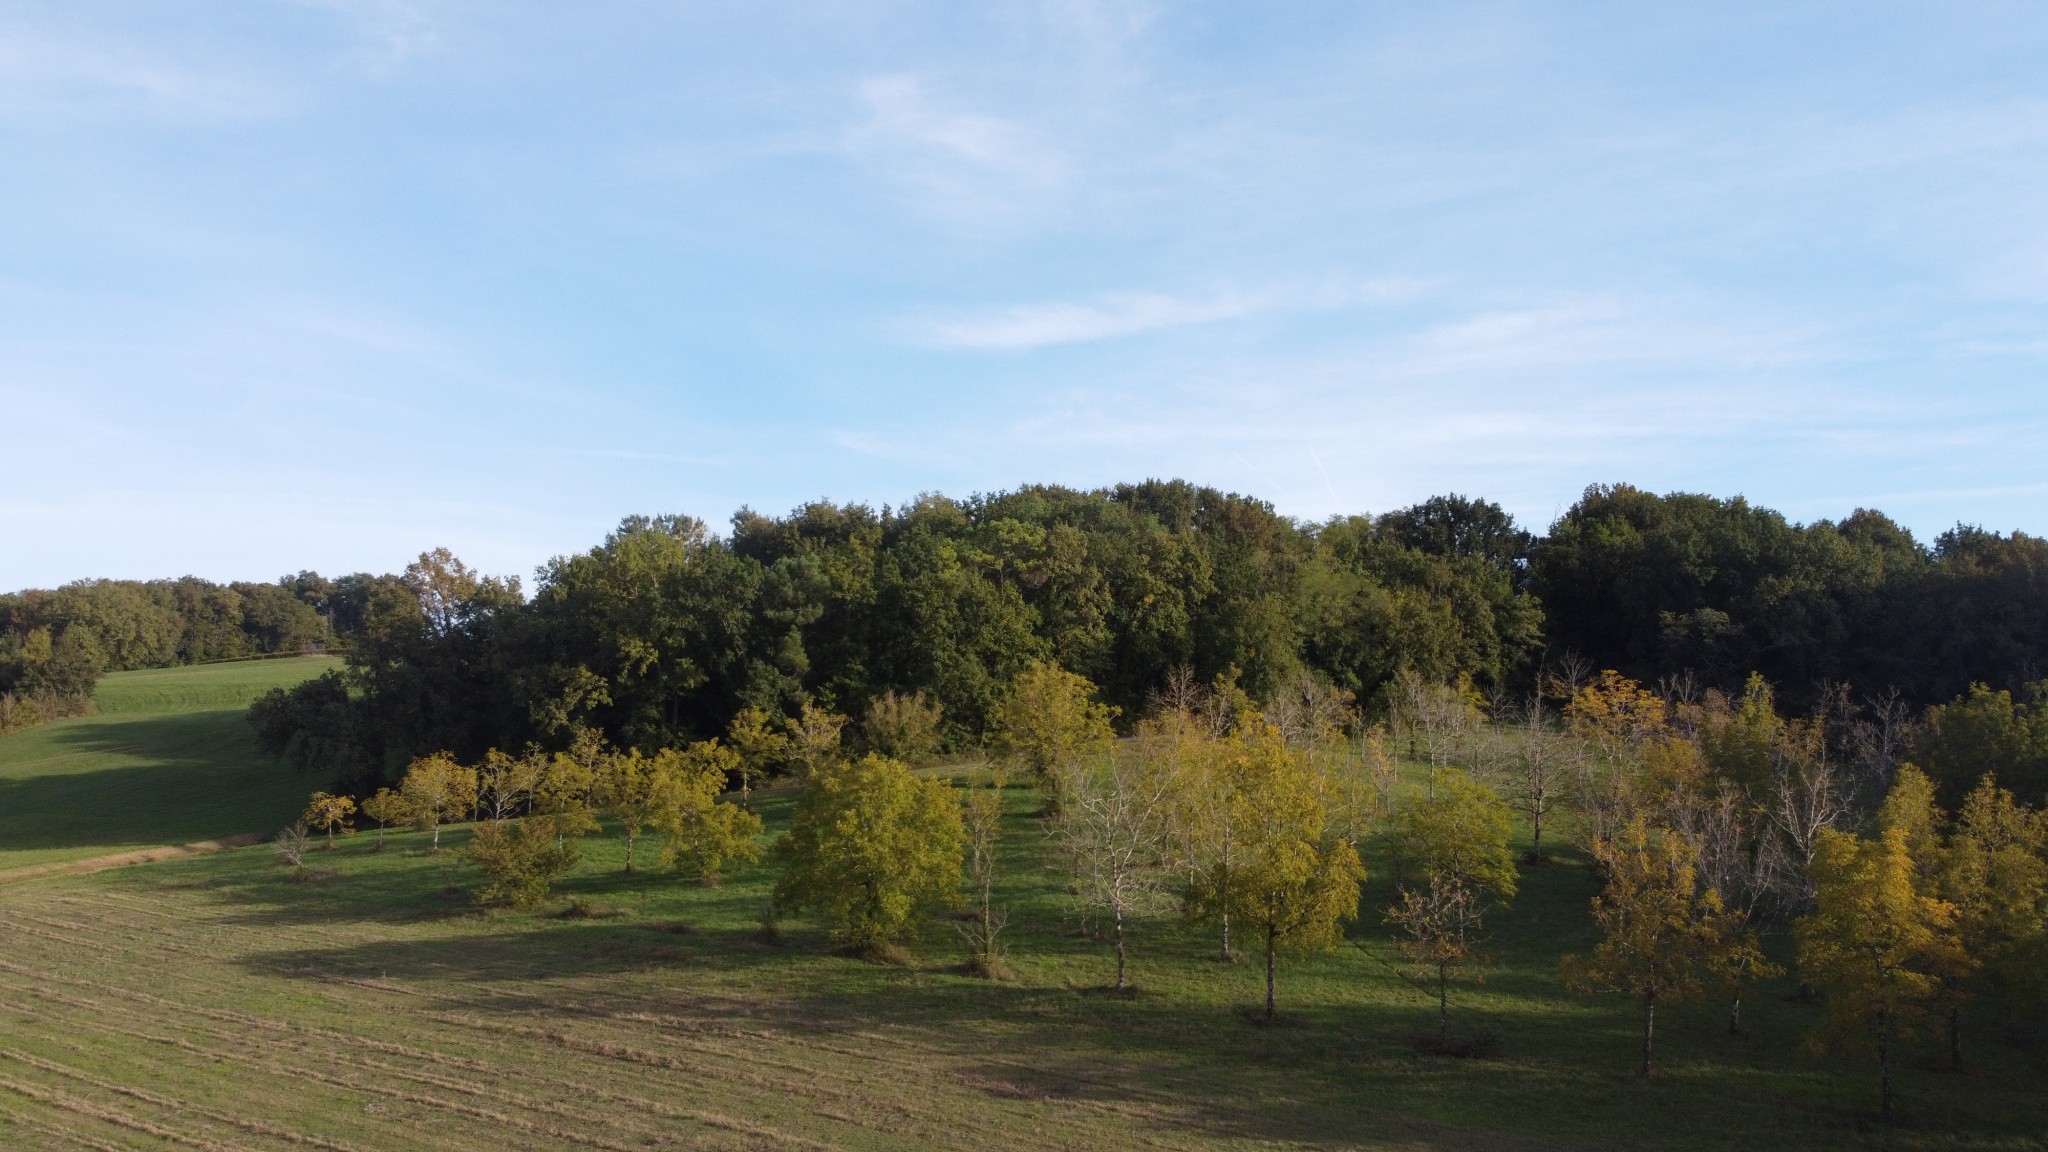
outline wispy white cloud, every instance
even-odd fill
[[[1048,301],[1002,307],[970,313],[922,317],[902,326],[911,343],[942,349],[1017,351],[1057,345],[1093,342],[1163,330],[1243,319],[1263,314],[1384,302],[1411,296],[1422,286],[1416,281],[1391,279],[1315,287],[1275,287],[1181,295],[1150,292],[1109,293],[1083,300]]]
[[[978,216],[1021,208],[1028,198],[1045,195],[1063,183],[1069,173],[1069,161],[1044,136],[1016,120],[963,110],[936,99],[916,77],[897,75],[868,79],[859,89],[866,116],[846,137],[845,151],[914,189],[924,200],[951,216]]]
[[[84,119],[139,116],[163,120],[235,121],[271,117],[289,110],[297,103],[289,90],[228,59],[201,59],[202,53],[188,53],[184,58],[160,45],[145,46],[114,35],[66,33],[16,24],[0,26],[0,116],[38,124]]]
[[[1450,373],[1482,373],[1502,379],[1533,371],[1583,366],[1712,366],[1723,371],[1815,360],[1823,355],[1818,333],[1757,322],[1745,323],[1671,314],[1678,309],[1661,303],[1629,304],[1611,296],[1583,295],[1493,309],[1436,324],[1407,337],[1387,353],[1382,369],[1403,376],[1438,376]]]
[[[1271,295],[1227,293],[1201,299],[1180,298],[1156,293],[1109,294],[1093,302],[1051,302],[1013,306],[977,316],[925,322],[913,333],[917,342],[940,348],[991,350],[1022,350],[1053,345],[1089,342],[1165,329],[1243,318],[1269,309],[1275,305]]]

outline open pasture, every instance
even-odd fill
[[[95,696],[96,714],[51,723],[0,739],[0,874],[10,869],[250,832],[272,831],[293,817],[312,785],[259,754],[245,716],[248,704],[267,689],[294,684],[342,664],[333,657],[297,657],[112,673],[104,678]]]
[[[296,882],[259,847],[140,868],[0,887],[0,1146],[30,1148],[376,1149],[910,1148],[1753,1148],[1761,1131],[1786,1148],[2041,1148],[2048,1112],[2035,1059],[1985,1039],[1972,1073],[1942,1074],[1932,1051],[1910,1057],[1901,1124],[1874,1125],[1871,1076],[1860,1060],[1806,1054],[1798,1043],[1814,1012],[1785,980],[1754,994],[1743,1038],[1723,1035],[1719,1005],[1703,1001],[1669,1014],[1657,1081],[1630,1077],[1635,1018],[1625,1003],[1568,998],[1553,975],[1558,954],[1588,944],[1586,869],[1570,861],[1524,872],[1523,896],[1493,919],[1494,966],[1454,999],[1455,1029],[1493,1038],[1493,1055],[1464,1060],[1418,1055],[1411,1042],[1430,1027],[1431,1002],[1398,976],[1372,910],[1389,901],[1386,861],[1378,860],[1352,944],[1283,967],[1280,1026],[1255,1024],[1259,965],[1219,963],[1213,938],[1160,918],[1141,925],[1133,950],[1134,997],[1109,995],[1110,952],[1076,923],[1035,817],[1036,794],[1012,790],[999,903],[1010,909],[1013,982],[991,983],[957,974],[964,951],[944,920],[929,924],[909,969],[836,956],[813,924],[784,920],[780,944],[758,935],[773,868],[741,868],[715,889],[660,874],[621,876],[622,843],[595,838],[552,906],[534,913],[478,911],[463,890],[470,872],[452,849],[430,857],[420,834],[393,834],[379,853],[369,832],[308,856],[318,878]],[[761,799],[772,835],[787,813],[786,793]]]

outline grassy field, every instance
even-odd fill
[[[97,714],[53,723],[0,739],[0,870],[275,828],[288,821],[302,804],[309,785],[257,753],[244,714],[249,701],[274,686],[288,686],[341,664],[336,658],[310,657],[123,672],[107,675],[95,697]]]
[[[1213,940],[1160,917],[1136,933],[1133,997],[1109,995],[1110,950],[1081,932],[1034,817],[1038,798],[1013,789],[1000,901],[1010,909],[1013,982],[991,983],[957,974],[963,951],[947,923],[931,924],[908,969],[835,956],[817,925],[785,920],[779,945],[756,937],[773,870],[741,868],[715,889],[662,875],[620,876],[621,842],[595,838],[553,907],[534,913],[478,911],[463,892],[471,879],[455,851],[427,856],[422,835],[394,834],[380,853],[367,833],[312,858],[319,878],[295,882],[259,847],[121,871],[0,886],[0,1147],[435,1150],[714,1148],[1306,1148],[1501,1149],[1543,1148],[2030,1149],[2048,1147],[2048,1079],[2039,1056],[2002,1046],[1974,1019],[1973,1072],[1945,1074],[1933,1052],[1914,1052],[1902,1070],[1902,1121],[1887,1129],[1874,1124],[1874,1082],[1862,1060],[1806,1053],[1799,1043],[1815,1012],[1786,980],[1752,995],[1744,1037],[1725,1036],[1719,1004],[1700,1003],[1668,1013],[1660,1078],[1645,1084],[1630,1076],[1635,1016],[1624,1003],[1566,997],[1553,975],[1559,954],[1588,944],[1588,872],[1573,860],[1525,871],[1523,896],[1493,920],[1493,967],[1453,1001],[1458,1030],[1492,1035],[1494,1055],[1463,1060],[1417,1054],[1433,1006],[1399,976],[1371,913],[1339,951],[1286,963],[1279,1026],[1255,1023],[1259,966],[1217,962]],[[1370,908],[1389,902],[1385,861],[1371,858]],[[772,835],[787,815],[787,793],[760,800]]]

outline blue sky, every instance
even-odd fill
[[[104,575],[266,579],[300,568],[389,570],[442,543],[489,571],[515,573],[593,543],[625,513],[783,511],[810,497],[898,504],[918,494],[1176,476],[1263,496],[1292,516],[1383,510],[1451,490],[1490,497],[1540,528],[1594,481],[1745,495],[1805,521],[1880,506],[1927,538],[1956,521],[2048,533],[2048,7],[2038,3],[1634,4],[617,3],[0,1],[0,588]]]

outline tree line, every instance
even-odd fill
[[[943,706],[945,746],[969,747],[987,738],[1003,684],[1032,661],[1050,660],[1098,684],[1105,703],[1134,718],[1173,668],[1190,667],[1203,682],[1234,668],[1245,691],[1261,701],[1302,673],[1320,679],[1383,718],[1401,674],[1506,699],[1562,669],[1613,668],[1644,684],[1676,679],[1734,694],[1757,671],[1802,709],[1848,686],[1859,705],[1916,710],[1982,686],[2024,702],[2048,648],[2048,543],[1960,528],[1926,547],[1876,512],[1801,526],[1742,501],[1597,486],[1539,539],[1494,504],[1450,495],[1381,516],[1295,523],[1259,500],[1170,481],[1087,492],[1038,486],[961,501],[930,495],[900,509],[810,503],[779,519],[742,510],[721,537],[693,517],[631,517],[594,549],[545,564],[530,598],[516,579],[486,578],[443,550],[425,554],[402,574],[370,581],[349,610],[349,670],[272,697],[255,714],[266,746],[299,764],[366,782],[388,777],[418,753],[445,748],[472,759],[489,747],[560,746],[576,728],[594,727],[616,744],[650,750],[715,735],[743,708],[793,716],[806,704],[857,716],[883,694],[923,693]]]
[[[434,838],[445,820],[478,819],[464,856],[479,869],[478,900],[532,906],[578,861],[577,840],[608,821],[626,842],[625,871],[635,872],[643,830],[663,839],[654,863],[716,883],[723,865],[762,857],[751,785],[767,776],[793,777],[798,793],[787,830],[771,850],[780,875],[761,930],[775,935],[778,914],[816,913],[849,952],[891,960],[934,911],[953,907],[975,974],[1006,977],[1008,912],[994,898],[1007,781],[1016,777],[1042,798],[1038,826],[1069,871],[1071,901],[1114,956],[1114,991],[1130,987],[1136,923],[1166,917],[1211,936],[1219,960],[1251,956],[1263,966],[1265,1019],[1277,1016],[1284,957],[1343,946],[1368,910],[1437,1011],[1425,1049],[1458,1053],[1475,1043],[1452,1032],[1454,993],[1483,968],[1488,916],[1517,897],[1523,868],[1545,867],[1561,841],[1591,860],[1602,887],[1589,908],[1599,941],[1558,966],[1565,989],[1631,997],[1641,1014],[1640,1075],[1654,1072],[1658,1010],[1710,993],[1723,999],[1729,1034],[1741,1032],[1746,991],[1785,970],[1766,956],[1763,937],[1789,932],[1798,977],[1823,1006],[1811,1043],[1873,1054],[1882,1113],[1890,1115],[1900,1051],[1919,1037],[1936,1037],[1956,1069],[1965,1066],[1966,1012],[2038,1029],[2048,1021],[2048,817],[1985,771],[1934,778],[1911,758],[1960,763],[1956,731],[1934,721],[1895,733],[1826,701],[1804,715],[1785,715],[1769,682],[1753,673],[1736,696],[1713,689],[1668,697],[1617,672],[1547,677],[1512,703],[1403,672],[1390,688],[1385,719],[1370,718],[1351,693],[1303,671],[1258,701],[1229,672],[1203,684],[1187,666],[1173,670],[1123,736],[1093,683],[1051,661],[1032,661],[1003,686],[990,715],[989,770],[964,783],[912,769],[938,752],[944,706],[921,695],[878,697],[859,721],[805,703],[794,717],[745,708],[722,735],[642,756],[581,727],[563,752],[488,753],[470,766],[443,752],[422,757],[359,806],[382,827],[409,822]],[[355,798],[315,793],[305,823],[330,836],[356,812]],[[1369,846],[1392,868],[1393,902],[1361,909]],[[303,867],[304,826],[280,840],[291,861]],[[1518,822],[1529,831],[1526,853],[1512,852]]]
[[[1403,668],[1439,683],[1466,677],[1483,693],[1519,692],[1561,661],[1618,670],[1646,684],[1681,676],[1729,692],[1757,670],[1802,708],[1845,682],[1861,697],[1918,709],[1983,686],[2023,699],[2048,650],[2048,542],[1961,526],[1926,546],[1876,511],[1802,525],[1742,500],[1598,485],[1538,537],[1491,503],[1451,495],[1383,515],[1295,523],[1258,500],[1183,483],[1153,481],[1090,492],[1036,486],[959,502],[932,495],[901,509],[811,503],[779,519],[742,510],[721,537],[693,517],[629,518],[597,548],[544,565],[531,600],[516,581],[484,578],[438,550],[398,575],[289,576],[273,584],[102,580],[0,596],[0,709],[16,720],[82,706],[101,672],[296,650],[312,642],[351,652],[351,670],[272,710],[269,730],[303,762],[387,776],[420,751],[560,743],[579,725],[643,750],[716,732],[742,706],[789,714],[805,700],[855,715],[882,692],[924,692],[945,704],[950,744],[980,740],[1000,685],[1031,659],[1052,659],[1090,678],[1125,716],[1135,716],[1169,669],[1190,665],[1205,679],[1233,666],[1256,697],[1305,668],[1384,714],[1386,688]]]
[[[362,574],[331,581],[307,571],[271,584],[242,582],[218,584],[195,577],[150,581],[84,580],[52,590],[32,589],[0,596],[0,732],[84,710],[104,673],[295,652],[344,640],[360,622],[362,602],[380,578]]]

